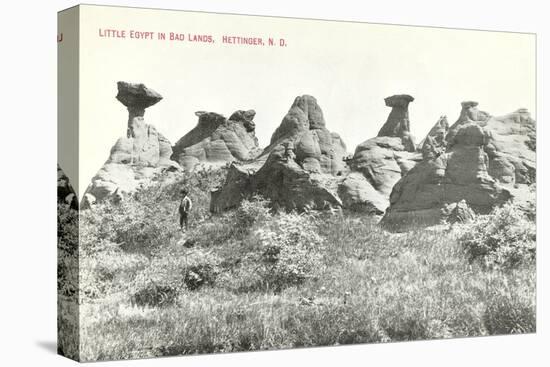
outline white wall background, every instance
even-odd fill
[[[52,0],[48,1],[4,2],[0,13],[2,56],[0,60],[2,75],[2,130],[1,141],[2,173],[0,181],[1,211],[0,242],[2,246],[0,273],[0,326],[1,366],[28,365],[53,366],[74,363],[55,355],[56,325],[56,230],[55,207],[56,123],[56,11],[75,5],[73,1]],[[548,169],[545,160],[549,148],[543,143],[548,136],[544,115],[549,102],[544,93],[548,80],[544,62],[550,59],[548,54],[550,33],[544,2],[526,0],[512,3],[464,0],[451,2],[418,0],[414,1],[400,0],[368,2],[345,0],[323,3],[318,2],[233,0],[145,1],[114,1],[96,3],[234,13],[362,21],[371,22],[530,32],[538,32],[538,99],[537,110],[539,149],[538,188],[548,187]],[[548,196],[543,189],[538,191],[538,331],[536,335],[493,337],[453,340],[295,350],[280,352],[262,352],[118,362],[118,366],[146,366],[173,365],[206,366],[309,365],[330,366],[338,364],[360,365],[455,366],[542,366],[550,357],[544,347],[550,335],[548,312],[548,266],[550,262],[544,247],[548,240],[548,232],[543,223],[548,220]],[[336,130],[330,117],[325,110],[330,130]],[[414,101],[411,107],[411,114],[421,110]],[[456,114],[444,108],[452,122]],[[494,114],[509,112],[485,108]],[[494,65],[502,65],[497,58]],[[395,93],[392,89],[381,93]],[[385,118],[383,113],[375,119]]]

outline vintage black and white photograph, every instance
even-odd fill
[[[83,5],[59,13],[59,116],[57,182],[58,268],[58,353],[81,362],[153,357],[536,333],[536,186],[537,178],[536,41],[535,34],[220,14]],[[75,52],[79,53],[78,67],[73,66]]]

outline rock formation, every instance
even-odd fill
[[[446,116],[441,116],[434,126],[431,129],[424,140],[422,141],[420,145],[423,159],[433,159],[437,157],[442,154],[445,150],[447,145],[446,137],[449,130],[449,125]]]
[[[72,186],[69,181],[69,179],[62,170],[58,164],[57,167],[57,204],[68,204],[71,209],[78,210],[78,199],[74,190]]]
[[[396,95],[385,98],[386,105],[392,108],[387,120],[380,130],[377,137],[372,138],[358,145],[350,165],[353,171],[362,174],[362,179],[356,174],[345,180],[339,191],[343,197],[348,197],[349,201],[355,203],[351,206],[357,208],[365,207],[357,203],[365,203],[368,210],[381,215],[389,205],[389,197],[394,184],[405,174],[421,160],[421,155],[416,151],[416,147],[410,133],[410,125],[408,109],[408,104],[415,99],[408,95]]]
[[[342,182],[338,185],[338,194],[342,201],[344,207],[351,210],[371,214],[379,215],[383,214],[389,203],[388,197],[375,189],[365,176],[359,172],[354,172],[349,173]]]
[[[532,142],[535,131],[535,124],[526,110],[522,109],[503,117],[492,117],[488,114],[477,109],[477,102],[468,101],[463,103],[459,119],[445,132],[447,124],[440,119],[425,140],[422,148],[423,160],[406,174],[393,188],[390,198],[391,205],[381,223],[391,230],[401,231],[416,225],[433,225],[441,223],[453,213],[452,207],[457,205],[470,207],[475,213],[487,213],[495,207],[511,199],[521,202],[535,199],[526,187],[535,182],[535,147]],[[445,133],[444,140],[438,139]]]
[[[263,153],[270,152],[277,145],[287,145],[294,155],[296,163],[306,171],[314,173],[324,173],[338,175],[346,168],[343,159],[346,154],[346,146],[338,134],[330,132],[326,127],[326,123],[322,111],[315,98],[308,95],[296,97],[290,109],[272,136],[270,145]]]
[[[255,116],[255,110],[240,110],[233,113],[228,119],[218,113],[201,111],[195,112],[199,119],[197,126],[184,136],[175,144],[171,158],[179,163],[184,169],[192,170],[200,163],[217,166],[236,161],[248,161],[255,158],[261,153],[255,133],[255,124],[253,120]]]
[[[315,98],[307,95],[296,98],[290,109],[272,136],[270,144],[256,161],[247,165],[235,165],[231,167],[225,185],[219,190],[212,194],[211,210],[216,211],[237,206],[241,199],[256,191],[269,198],[276,204],[288,209],[309,207],[319,209],[331,206],[337,206],[372,214],[383,214],[389,205],[389,198],[393,185],[418,162],[422,160],[421,154],[417,150],[410,132],[408,105],[415,99],[408,95],[395,95],[385,99],[386,105],[392,108],[387,120],[377,136],[364,142],[357,147],[353,158],[344,160],[346,156],[346,147],[338,135],[327,131],[323,113]]]
[[[166,171],[177,171],[181,169],[177,163],[171,160],[172,150],[170,142],[151,125],[144,121],[145,109],[159,102],[162,98],[158,93],[141,84],[134,84],[123,82],[117,82],[118,92],[116,98],[127,107],[129,113],[126,136],[119,138],[111,150],[109,158],[104,165],[93,178],[84,196],[87,203],[100,201],[115,194],[119,197],[134,191],[141,185],[154,176]]]
[[[472,101],[465,101],[461,103],[462,108],[458,119],[450,128],[446,139],[448,142],[452,142],[453,137],[462,126],[466,124],[473,123],[478,123],[482,125],[491,117],[487,112],[481,111],[477,109],[478,102]]]
[[[219,211],[236,207],[242,199],[258,193],[270,199],[274,205],[288,209],[303,209],[307,207],[318,209],[333,206],[342,206],[342,202],[337,194],[338,184],[349,170],[343,160],[346,154],[346,148],[341,138],[327,129],[322,110],[313,96],[304,95],[296,98],[290,109],[272,136],[270,144],[257,159],[246,164],[234,164],[230,167],[225,184],[218,190],[212,193],[211,211]]]
[[[475,215],[473,211],[467,204],[464,199],[459,202],[451,204],[444,209],[444,213],[448,213],[447,222],[451,224],[458,223],[467,223],[473,220]]]
[[[398,137],[402,139],[402,143],[406,150],[412,152],[416,150],[416,147],[410,134],[410,125],[408,107],[410,102],[414,101],[414,97],[404,94],[402,95],[395,95],[385,98],[385,105],[392,108],[386,122],[379,131],[378,137]]]

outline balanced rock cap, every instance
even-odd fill
[[[140,110],[142,111],[151,106],[159,102],[163,98],[160,94],[153,90],[148,88],[143,84],[136,84],[120,81],[117,84],[118,90],[117,99],[130,110]]]
[[[410,102],[414,101],[414,97],[411,96],[406,94],[403,94],[399,95],[393,95],[384,99],[387,107],[407,107]]]
[[[466,109],[469,108],[478,106],[479,103],[475,101],[463,101],[462,103],[461,101],[462,108]]]
[[[377,136],[380,137],[386,136],[391,137],[399,137],[406,138],[408,147],[410,151],[414,150],[414,144],[411,146],[412,141],[409,141],[410,131],[410,125],[408,107],[410,102],[415,101],[412,96],[405,94],[398,95],[393,95],[384,99],[386,106],[391,107],[392,109],[386,121],[380,130]]]

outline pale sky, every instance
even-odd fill
[[[110,7],[85,6],[81,13],[80,94],[80,173],[79,192],[81,196],[92,178],[108,157],[110,149],[118,138],[126,133],[127,111],[115,98],[117,80],[142,83],[162,94],[164,100],[146,110],[145,119],[174,143],[197,124],[196,110],[217,112],[227,116],[239,109],[256,109],[256,133],[263,148],[297,96],[307,94],[315,96],[323,110],[328,130],[340,133],[351,154],[358,144],[376,135],[390,111],[383,99],[389,95],[406,93],[416,98],[409,107],[412,133],[419,142],[441,115],[447,115],[451,124],[458,118],[461,100],[477,100],[481,109],[498,116],[526,106],[536,119],[535,35],[524,34],[381,25],[358,23],[211,14],[174,11],[157,11]],[[107,29],[130,30],[212,35],[215,44],[99,37],[99,29]],[[287,47],[229,45],[222,43],[222,35],[239,36],[284,38]]]

